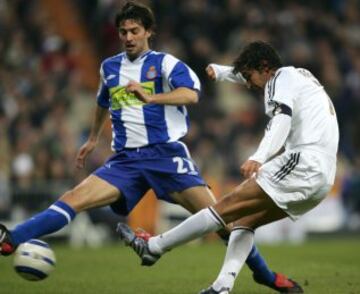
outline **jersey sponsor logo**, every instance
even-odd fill
[[[138,99],[135,95],[136,94],[126,92],[126,87],[122,86],[116,86],[118,87],[114,87],[110,88],[111,104],[112,111],[113,110],[117,110],[125,107],[134,106],[143,106],[145,103]],[[144,82],[140,83],[146,94],[153,95],[155,92],[155,84],[152,80],[151,82]]]
[[[156,78],[157,74],[157,72],[155,66],[151,66],[146,74],[147,79],[151,80]]]

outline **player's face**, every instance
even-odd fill
[[[135,20],[129,19],[123,21],[120,25],[119,30],[119,36],[122,43],[125,51],[130,59],[135,59],[139,56],[145,51],[149,50],[149,44],[148,40],[151,36],[151,32],[146,30],[140,23]]]
[[[261,70],[261,71],[253,69],[249,69],[242,72],[242,74],[247,83],[248,88],[260,89],[264,89],[265,86],[268,80],[271,76],[271,72],[267,69]]]

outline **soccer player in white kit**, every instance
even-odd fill
[[[334,182],[336,169],[336,159],[339,137],[337,118],[332,102],[321,84],[308,70],[289,66],[284,67],[278,54],[268,43],[257,41],[246,46],[231,67],[212,65],[207,69],[209,75],[221,79],[244,82],[250,87],[264,89],[265,112],[271,119],[266,129],[265,134],[257,150],[241,167],[241,172],[247,179],[216,204],[195,214],[176,227],[158,236],[152,237],[144,244],[143,259],[157,260],[162,254],[178,245],[220,228],[232,222],[236,224],[232,231],[222,269],[214,283],[199,293],[231,293],[235,280],[245,261],[253,244],[254,230],[258,227],[288,217],[295,220],[318,204],[330,190]],[[127,244],[134,241],[134,235],[125,228],[120,233]]]

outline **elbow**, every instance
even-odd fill
[[[191,95],[189,95],[189,104],[197,104],[199,101],[200,92],[198,91],[192,91]]]
[[[190,104],[197,104],[199,102],[199,98],[197,94],[196,96],[195,96],[191,99]]]
[[[181,88],[183,89],[179,90],[179,96],[181,96],[183,105],[184,104],[195,104],[199,102],[200,91],[188,88]]]

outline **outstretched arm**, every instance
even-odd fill
[[[246,82],[242,75],[240,73],[236,75],[233,74],[233,66],[229,66],[216,64],[212,63],[207,66],[206,71],[209,78],[216,81],[227,81],[235,83],[246,84]]]
[[[95,112],[95,116],[93,120],[91,129],[90,134],[87,141],[81,146],[76,157],[76,167],[79,168],[83,168],[85,164],[85,161],[87,157],[95,148],[97,144],[98,140],[99,137],[102,131],[108,111],[107,109],[99,106],[97,106]]]

